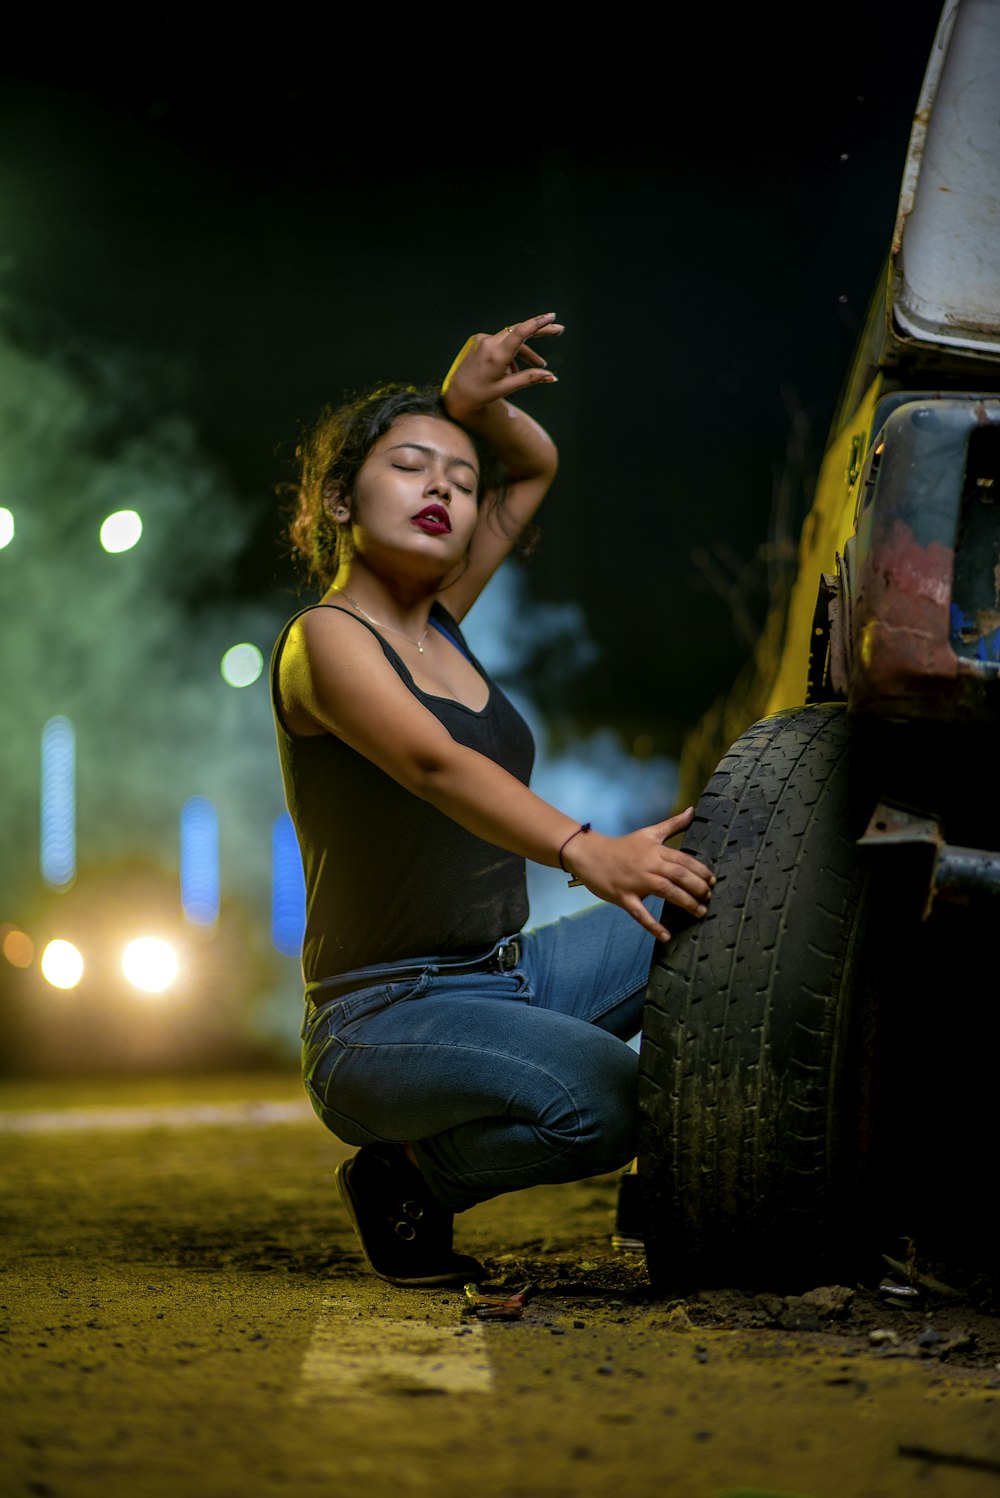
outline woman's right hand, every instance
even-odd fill
[[[476,415],[497,401],[512,396],[535,384],[554,383],[557,377],[546,370],[546,361],[527,341],[532,338],[559,336],[565,327],[556,321],[556,313],[547,313],[534,316],[508,326],[493,334],[477,333],[468,338],[453,362],[442,384],[442,396],[449,415],[458,422],[474,424]],[[522,371],[520,361],[530,366]]]
[[[659,940],[668,941],[671,932],[647,910],[642,900],[653,895],[699,918],[705,915],[716,879],[708,867],[692,855],[665,846],[665,841],[686,830],[695,815],[690,807],[680,814],[623,836],[610,837],[591,831],[578,833],[564,847],[563,866],[599,898],[622,907]]]

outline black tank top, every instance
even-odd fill
[[[306,894],[306,923],[302,959],[303,975],[307,983],[365,966],[419,956],[481,952],[522,928],[528,913],[524,860],[480,839],[412,793],[332,733],[308,736],[292,733],[282,720],[277,689],[278,662],[289,628],[305,609],[288,621],[277,640],[271,658],[271,694],[286,803],[295,828],[302,857]],[[529,726],[472,655],[454,618],[435,602],[431,616],[466,655],[489,686],[488,702],[480,712],[418,688],[396,651],[373,629],[369,629],[407,688],[438,719],[456,741],[490,758],[527,785],[535,753]]]

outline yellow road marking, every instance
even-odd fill
[[[395,1394],[419,1389],[455,1393],[491,1393],[494,1382],[481,1322],[469,1322],[459,1326],[437,1326],[421,1322],[370,1317],[348,1320],[337,1314],[344,1304],[327,1298],[304,1357],[296,1404],[331,1396]]]

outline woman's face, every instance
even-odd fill
[[[479,466],[474,446],[466,433],[445,419],[423,415],[404,415],[376,442],[358,473],[350,512],[354,551],[377,570],[380,556],[396,570],[405,558],[412,558],[420,573],[426,572],[428,560],[447,570],[465,555],[478,519]]]

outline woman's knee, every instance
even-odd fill
[[[591,1070],[583,1084],[566,1091],[564,1110],[555,1131],[565,1140],[571,1139],[571,1152],[576,1158],[577,1175],[600,1174],[613,1170],[634,1157],[637,1110],[637,1054],[622,1042],[612,1041],[603,1050],[602,1065]]]

